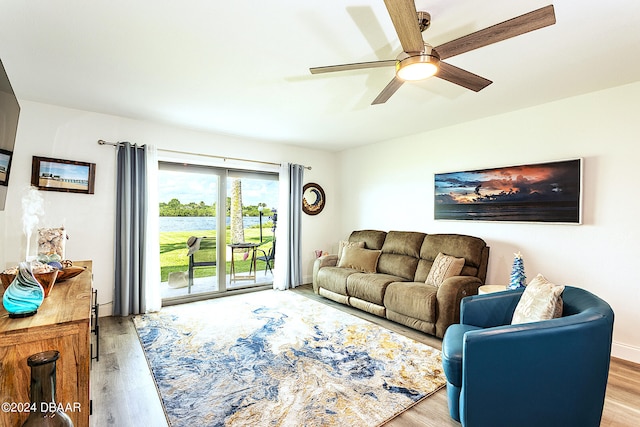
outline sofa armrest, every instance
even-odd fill
[[[436,295],[438,311],[436,323],[436,336],[442,338],[449,325],[459,322],[460,316],[460,308],[461,300],[465,297],[476,294],[478,287],[482,285],[482,281],[478,278],[473,276],[454,276],[445,279],[439,287]]]
[[[312,281],[314,293],[318,293],[317,279],[317,275],[319,270],[324,267],[332,267],[337,265],[338,261],[338,256],[334,254],[332,255],[326,255],[319,257],[314,261]]]
[[[467,325],[476,326],[484,328],[506,325],[510,324],[516,307],[524,290],[511,290],[500,292],[473,296],[465,298],[461,301],[460,316],[460,323]]]

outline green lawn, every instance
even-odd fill
[[[215,230],[209,231],[198,230],[200,231],[160,232],[160,253],[161,281],[166,282],[170,272],[181,271],[188,271],[188,263],[189,259],[187,255],[188,251],[186,243],[190,236],[203,237],[215,237],[216,233]],[[245,241],[249,243],[260,243],[260,231],[259,227],[244,229]],[[263,227],[263,244],[257,249],[263,249],[266,253],[270,249],[273,236],[270,225],[269,227]],[[216,274],[216,267],[205,268],[200,266],[199,268],[194,269],[194,277],[201,277],[212,276]],[[235,266],[237,273],[249,272],[250,260],[246,260],[236,257]],[[257,261],[257,270],[264,269],[266,265],[261,261]],[[226,231],[227,237],[227,241],[230,241],[230,231],[228,227]],[[230,272],[230,260],[227,260],[227,265],[226,272]],[[258,252],[258,256],[264,255]]]

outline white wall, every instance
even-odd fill
[[[65,225],[69,236],[66,246],[66,257],[73,260],[93,259],[94,285],[98,290],[99,302],[105,306],[101,313],[110,315],[113,298],[114,270],[115,148],[96,144],[98,139],[155,145],[159,148],[272,162],[290,162],[312,166],[312,170],[305,172],[305,182],[315,182],[323,186],[327,195],[326,209],[318,216],[303,216],[303,274],[306,281],[310,281],[315,249],[329,246],[340,235],[331,233],[337,215],[335,166],[336,154],[264,142],[243,140],[221,135],[212,135],[145,122],[32,102],[20,101],[22,107],[5,211],[0,214],[0,266],[13,265],[25,257],[26,238],[22,230],[22,217],[21,199],[29,187],[32,156],[43,156],[96,163],[95,195],[40,191],[44,201],[45,214],[37,227],[50,227]],[[35,243],[32,237],[31,254],[35,254]]]
[[[614,355],[640,363],[640,309],[640,276],[635,274],[640,246],[639,201],[636,186],[639,154],[640,120],[636,117],[640,107],[640,83],[628,85],[443,129],[341,152],[341,187],[349,190],[341,194],[342,234],[347,235],[351,230],[365,228],[461,233],[478,236],[486,240],[491,248],[487,283],[496,284],[508,283],[514,252],[522,251],[527,277],[531,280],[539,271],[552,281],[585,288],[609,302],[615,311]],[[460,171],[575,158],[584,157],[583,225],[526,224],[455,221],[434,221],[434,173]]]

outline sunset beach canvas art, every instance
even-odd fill
[[[581,224],[581,214],[582,158],[562,161],[468,171],[435,174],[435,190],[434,211],[436,220],[463,220],[564,223]]]

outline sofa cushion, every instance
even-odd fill
[[[412,318],[435,323],[437,314],[437,289],[433,286],[418,282],[393,282],[387,286],[384,298],[384,305],[387,309],[407,316]]]
[[[459,275],[463,267],[465,262],[464,258],[458,258],[444,254],[440,251],[435,259],[425,282],[426,284],[435,286],[437,288],[446,279],[450,277]]]
[[[418,264],[418,259],[406,255],[392,254],[387,254],[383,252],[380,257],[378,264],[378,272],[401,277],[403,281],[412,281]]]
[[[416,258],[420,257],[420,251],[426,235],[425,233],[415,232],[389,231],[384,242],[382,249],[383,253],[388,254],[394,254],[407,255]]]
[[[343,251],[345,247],[355,247],[364,248],[365,244],[365,242],[361,241],[356,241],[352,242],[343,240],[339,242],[337,256],[338,254],[338,260],[340,260],[342,256]]]
[[[382,249],[382,253],[378,265],[378,272],[401,277],[406,281],[413,280],[417,266],[420,252],[426,234],[417,232],[410,232],[390,231],[387,235]]]
[[[347,290],[346,285],[348,276],[358,272],[357,270],[348,268],[330,267],[324,267],[318,271],[317,280],[320,287],[327,289],[335,293],[343,295],[347,295]]]
[[[383,305],[383,300],[387,286],[391,283],[403,279],[400,277],[377,273],[375,274],[358,273],[350,275],[347,279],[347,291],[349,296],[374,303],[381,306]]]
[[[348,240],[351,242],[359,242],[361,241],[365,243],[365,248],[368,249],[381,250],[386,237],[387,233],[383,231],[373,230],[358,230],[352,232]]]
[[[465,264],[460,274],[461,275],[478,277],[480,267],[483,265],[483,253],[487,247],[485,241],[479,238],[471,236],[454,234],[429,234],[425,238],[420,251],[420,260],[416,272],[414,280],[418,282],[425,282],[429,272],[435,259],[440,252],[459,258],[465,258]],[[480,278],[484,281],[484,276]]]
[[[378,262],[381,252],[380,250],[373,250],[365,249],[353,246],[348,246],[343,249],[342,257],[338,260],[338,267],[354,269],[366,273],[375,273]]]
[[[562,316],[562,293],[564,290],[564,285],[557,285],[550,282],[542,275],[538,274],[526,287],[515,309],[511,324],[519,324],[552,319]]]

